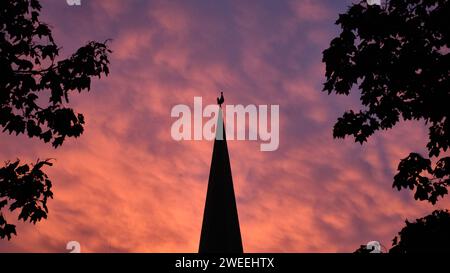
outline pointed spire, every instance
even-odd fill
[[[213,152],[210,171],[207,194],[205,205],[203,222],[200,241],[199,253],[242,253],[243,249],[235,197],[232,178],[231,169],[224,127],[222,109],[219,109],[216,130],[216,138],[214,142]]]

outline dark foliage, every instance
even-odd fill
[[[47,205],[47,199],[53,196],[51,189],[52,184],[45,173],[40,169],[45,165],[52,166],[48,160],[44,161],[38,161],[31,169],[27,164],[19,165],[20,161],[18,160],[13,163],[7,163],[5,167],[0,168],[0,209],[9,205],[10,212],[20,208],[19,220],[27,221],[28,220],[34,224],[44,218],[46,219],[48,210]],[[6,238],[10,239],[12,234],[16,234],[15,226],[7,223],[4,216],[0,213],[0,239]]]
[[[390,250],[390,253],[412,253],[435,252],[450,252],[449,246],[450,242],[450,214],[445,210],[438,210],[423,218],[418,219],[413,223],[406,221],[406,225],[393,240],[393,246]]]
[[[91,78],[109,74],[109,63],[108,56],[111,52],[106,43],[92,41],[80,48],[72,55],[65,59],[57,60],[60,49],[54,41],[50,27],[39,20],[41,6],[38,0],[1,0],[0,5],[0,125],[4,132],[11,134],[25,134],[31,138],[38,138],[46,142],[50,142],[56,148],[61,145],[67,137],[78,137],[83,133],[84,117],[81,113],[77,113],[66,105],[69,101],[69,96],[72,91],[82,92],[90,90]],[[19,160],[14,163],[7,163],[0,173],[0,238],[9,237],[15,233],[15,227],[7,223],[1,210],[10,204],[9,210],[22,209],[18,219],[35,223],[48,215],[46,204],[47,198],[52,196],[50,190],[51,184],[46,175],[40,170],[43,165],[52,165],[47,161],[40,161],[32,167],[25,165],[19,166]]]
[[[91,77],[108,74],[108,55],[109,51],[104,43],[90,42],[67,59],[56,61],[59,50],[53,39],[49,26],[39,21],[39,12],[41,7],[37,0],[27,0],[15,1],[9,0],[0,2],[0,72],[0,91],[0,124],[6,132],[18,134],[25,133],[30,137],[37,137],[46,142],[51,141],[54,147],[61,145],[66,137],[78,137],[83,131],[84,118],[82,114],[77,114],[70,108],[65,107],[64,103],[69,102],[69,93],[75,90],[79,92],[90,89]],[[38,98],[46,95],[49,99],[49,103],[43,106],[38,104]]]
[[[427,147],[430,158],[436,157],[437,164],[433,169],[431,159],[412,153],[400,162],[393,186],[400,190],[404,187],[415,191],[415,199],[428,201],[435,204],[438,199],[448,193],[446,188],[450,185],[450,157],[438,157],[449,148],[450,142],[450,53],[450,25],[447,20],[450,16],[450,0],[389,0],[385,6],[368,6],[365,1],[352,5],[346,13],[340,15],[336,23],[342,30],[339,36],[332,40],[329,48],[324,51],[323,60],[326,65],[326,81],[324,85],[324,92],[348,95],[355,86],[361,91],[360,99],[364,108],[360,111],[347,111],[335,124],[333,134],[337,139],[352,135],[356,142],[363,143],[378,130],[390,129],[401,120],[423,120],[428,127],[429,135]]]

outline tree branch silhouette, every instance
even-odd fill
[[[393,246],[389,252],[392,253],[413,253],[436,252],[449,252],[448,246],[450,243],[450,213],[446,210],[436,210],[431,215],[418,219],[412,223],[405,221],[406,225],[393,240]]]
[[[375,5],[370,7],[365,1],[352,5],[346,13],[340,15],[336,23],[341,29],[340,35],[332,40],[329,48],[323,52],[323,61],[326,65],[326,80],[323,91],[347,96],[357,88],[361,93],[360,99],[364,109],[360,111],[349,110],[340,117],[334,127],[332,135],[336,138],[344,138],[352,135],[356,142],[363,143],[378,130],[387,130],[393,127],[401,120],[423,120],[428,127],[429,135],[427,147],[429,159],[414,152],[400,161],[393,185],[397,190],[406,189],[415,190],[414,199],[430,201],[434,205],[439,198],[448,193],[447,188],[450,184],[450,161],[448,157],[438,158],[450,146],[450,109],[448,105],[450,98],[450,25],[448,21],[450,14],[450,2],[442,0],[423,1],[389,0],[385,8]],[[432,169],[430,158],[437,158],[436,166]]]
[[[83,115],[64,105],[69,102],[70,94],[74,91],[81,92],[90,90],[91,78],[109,74],[109,55],[112,51],[108,48],[107,41],[103,43],[92,41],[81,47],[68,58],[58,60],[60,49],[54,41],[50,27],[39,20],[41,8],[39,0],[2,0],[0,5],[0,125],[4,132],[17,135],[24,134],[31,138],[38,138],[46,143],[50,142],[54,148],[61,146],[67,137],[78,137],[83,133],[85,120]],[[49,161],[39,161],[32,166],[22,165],[18,159],[13,163],[7,162],[4,168],[0,168],[0,237],[10,239],[12,234],[16,234],[15,226],[7,222],[2,211],[9,205],[10,212],[20,208],[19,220],[35,223],[47,217],[48,210],[46,205],[47,199],[52,197],[51,188],[51,182],[41,168],[46,165],[51,166]],[[48,103],[42,103],[42,98],[49,98]]]
[[[41,169],[44,165],[53,166],[49,160],[39,161],[30,168],[28,164],[19,165],[21,161],[17,160],[13,163],[7,162],[5,167],[0,168],[0,209],[9,205],[10,212],[20,208],[19,220],[28,221],[34,224],[43,218],[46,219],[48,211],[47,204],[48,198],[52,198],[53,194],[51,190],[52,184],[48,177]],[[6,238],[11,239],[12,234],[16,234],[16,230],[14,225],[8,223],[2,213],[0,213],[0,239]]]

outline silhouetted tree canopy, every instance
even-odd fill
[[[412,253],[435,252],[450,252],[449,246],[450,244],[450,215],[447,210],[436,210],[431,215],[418,219],[412,223],[406,221],[406,225],[393,240],[393,246],[389,252],[392,253]]]
[[[58,60],[60,49],[54,41],[50,27],[39,20],[41,6],[38,0],[1,0],[0,5],[0,124],[4,132],[11,134],[25,134],[31,138],[38,138],[46,142],[50,142],[56,148],[64,143],[65,137],[79,137],[83,131],[84,119],[83,115],[68,107],[70,92],[75,91],[80,92],[89,91],[92,77],[100,77],[109,73],[108,67],[109,63],[108,56],[111,52],[106,44],[92,41],[77,50],[74,54],[67,58]],[[51,189],[51,182],[41,170],[44,165],[52,165],[47,161],[38,161],[34,166],[20,165],[18,160],[13,163],[7,162],[5,167],[0,169],[0,238],[10,237],[15,233],[15,227],[7,222],[1,210],[9,205],[10,210],[21,209],[19,219],[35,223],[48,215],[46,204],[48,197],[52,197]]]
[[[446,210],[437,210],[425,217],[418,219],[412,223],[407,220],[405,221],[406,225],[393,240],[392,247],[389,251],[389,253],[413,253],[436,252],[450,252],[449,246],[450,242],[450,213]],[[354,253],[362,254],[367,253],[371,253],[373,249],[368,249],[366,245],[361,245]]]
[[[428,201],[435,204],[438,199],[448,193],[447,188],[450,184],[450,157],[439,158],[450,146],[450,77],[450,23],[450,0],[388,0],[385,6],[368,6],[365,1],[352,5],[346,13],[340,15],[336,23],[341,27],[341,34],[332,40],[329,48],[323,52],[323,60],[326,65],[326,81],[324,85],[324,92],[346,95],[359,89],[363,110],[357,111],[350,110],[342,115],[334,126],[333,134],[337,139],[352,135],[357,142],[363,143],[378,130],[390,129],[401,120],[423,120],[428,127],[429,133],[427,148],[429,152],[428,159],[414,152],[400,162],[393,186],[400,190],[404,187],[415,191],[415,199]],[[431,157],[436,163],[433,168]]]
[[[51,190],[52,185],[46,174],[40,169],[45,165],[53,165],[47,161],[38,161],[31,169],[27,164],[19,165],[20,161],[18,160],[13,163],[7,163],[5,167],[0,168],[0,210],[10,202],[10,210],[13,211],[20,208],[19,220],[28,221],[35,223],[43,218],[47,218],[48,209],[46,204],[49,197],[52,198],[53,194]],[[11,234],[16,234],[15,226],[7,223],[3,215],[0,213],[0,238],[11,238]]]

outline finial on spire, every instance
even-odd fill
[[[221,94],[220,99],[218,96],[217,100],[217,104],[221,107],[221,106],[224,102],[223,92],[221,92]]]

